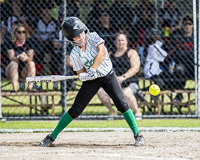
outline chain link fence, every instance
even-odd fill
[[[194,24],[198,22],[198,18],[193,14],[199,10],[198,1],[194,3],[190,0],[113,0],[59,0],[55,1],[51,0],[35,0],[31,1],[27,0],[1,0],[1,95],[2,113],[3,117],[13,119],[30,119],[34,117],[39,119],[50,118],[59,118],[65,111],[69,109],[82,83],[77,80],[68,80],[62,83],[58,82],[29,84],[23,82],[27,76],[58,75],[72,75],[77,74],[73,71],[69,56],[73,46],[68,42],[63,42],[64,38],[61,31],[61,26],[62,22],[65,17],[75,16],[79,18],[84,22],[91,32],[96,32],[105,40],[105,44],[110,54],[114,69],[120,81],[129,105],[138,117],[147,117],[153,115],[175,115],[173,116],[189,115],[193,117],[197,116],[197,107],[195,105],[195,74],[197,78],[198,71],[195,67],[199,53],[195,53],[194,47],[199,41],[194,42],[198,27],[194,31]],[[103,90],[97,93],[83,113],[82,117],[103,117],[109,115],[113,117],[121,117]],[[158,84],[163,92],[158,96],[150,96],[148,93],[148,87],[154,83]],[[126,79],[127,72],[131,73],[131,76]],[[193,12],[196,6],[197,11]]]

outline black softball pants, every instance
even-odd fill
[[[119,111],[122,113],[126,112],[129,108],[124,96],[123,91],[120,84],[119,84],[118,80],[114,71],[111,71],[109,74],[104,77],[98,78],[91,81],[87,81],[82,84],[81,88],[76,97],[74,103],[68,112],[69,114],[73,119],[78,117],[83,111],[90,101],[94,96],[96,94],[100,87],[102,87],[112,99],[114,103],[118,110]]]

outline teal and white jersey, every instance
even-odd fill
[[[96,56],[98,52],[97,47],[99,44],[104,43],[104,41],[96,32],[92,32],[87,35],[87,39],[86,48],[85,52],[81,51],[79,47],[75,45],[71,52],[70,57],[71,63],[72,61],[73,69],[74,71],[78,71],[85,67],[86,71],[88,71],[92,65]],[[103,77],[105,76],[111,71],[112,67],[112,63],[109,57],[108,51],[107,50],[105,46],[106,52],[106,56],[104,60],[97,69],[98,78],[99,77]]]

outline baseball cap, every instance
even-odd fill
[[[193,25],[193,21],[192,17],[191,17],[188,15],[186,15],[183,19],[183,25],[184,23],[185,25],[186,21],[190,21]]]

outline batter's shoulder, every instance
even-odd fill
[[[92,32],[88,35],[90,36],[89,41],[89,42],[95,46],[95,47],[99,45],[99,44],[103,42],[104,44],[104,40],[99,36],[97,32]]]
[[[74,57],[75,58],[79,57],[80,53],[79,54],[79,49],[77,47],[73,47],[72,51],[71,49],[70,57]]]
[[[90,40],[95,40],[96,37],[100,37],[98,33],[96,32],[90,32],[89,34],[90,36]]]

